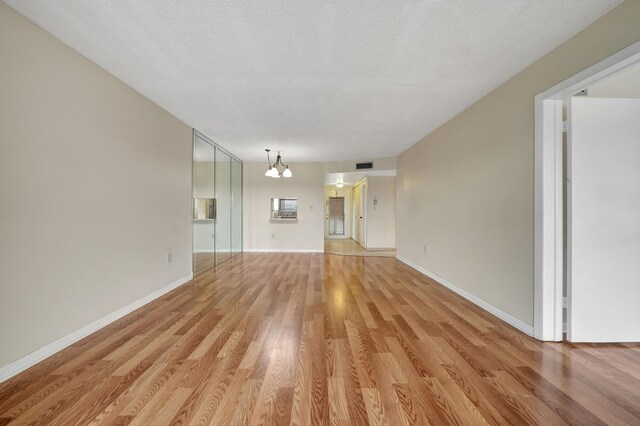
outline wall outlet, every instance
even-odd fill
[[[171,263],[172,261],[172,252],[168,252],[167,255],[167,263]]]
[[[275,239],[275,233],[272,233],[271,236],[272,239]]]

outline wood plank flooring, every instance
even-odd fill
[[[193,266],[194,276],[205,272],[216,265],[216,256],[217,258],[217,263],[221,263],[227,260],[232,256],[231,253],[217,252],[219,253],[200,252],[202,253],[194,253],[193,258]],[[237,252],[232,255],[238,254]]]
[[[640,344],[579,345],[542,343],[526,336],[393,258],[339,256],[320,254],[241,254],[202,274],[194,280],[0,385],[0,424],[96,425],[101,424],[179,424],[220,425],[235,424],[427,425],[460,424],[469,425],[534,424],[549,425],[640,424]]]
[[[365,256],[396,257],[396,249],[375,249],[365,250],[362,246],[352,239],[330,239],[328,238],[324,240],[324,253],[348,256]]]
[[[194,276],[198,275],[202,273],[215,266],[215,253],[194,253],[193,256],[193,264],[192,264]]]

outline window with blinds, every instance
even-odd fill
[[[344,215],[345,197],[329,197],[328,203],[329,215],[329,235],[345,235],[345,213]]]

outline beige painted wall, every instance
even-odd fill
[[[366,210],[367,216],[367,236],[366,241],[367,249],[395,248],[395,231],[396,209],[396,176],[370,176],[366,178],[368,183],[367,190]],[[374,199],[377,199],[377,204],[374,204]]]
[[[190,274],[191,154],[191,129],[186,125],[0,2],[0,368],[177,280]],[[167,251],[173,252],[173,263],[167,264]]]
[[[395,170],[397,167],[397,157],[385,157],[383,158],[369,158],[361,160],[354,160],[336,161],[324,163],[324,169],[325,173],[340,173],[353,172],[358,171],[354,168],[356,163],[367,162],[373,162],[373,169],[369,170]],[[368,170],[360,170],[365,174]]]
[[[293,172],[293,177],[276,179],[264,176],[266,169],[266,162],[244,162],[244,250],[249,251],[256,250],[261,251],[276,250],[291,251],[313,251],[322,252],[324,248],[324,163],[291,163],[290,167]],[[272,198],[298,198],[298,223],[270,223],[270,200]]]
[[[530,66],[399,156],[397,183],[397,241],[398,255],[442,277],[457,286],[529,324],[533,324],[533,298],[534,138],[534,96],[539,93],[640,39],[640,1],[627,1]],[[423,252],[423,244],[427,244],[427,254]]]
[[[355,160],[321,163],[289,163],[294,175],[289,179],[282,178],[278,179],[269,178],[264,176],[267,166],[267,162],[244,162],[244,233],[244,250],[249,251],[268,251],[273,250],[294,251],[298,250],[323,252],[324,248],[324,179],[326,173],[341,173],[355,170]],[[269,223],[269,200],[273,197],[290,197],[299,199],[299,220],[297,224],[285,223]],[[396,158],[378,158],[362,161],[374,161],[374,170],[383,170],[396,169]]]

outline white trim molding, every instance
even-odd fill
[[[272,249],[243,249],[243,252],[252,253],[324,253],[324,250],[308,249],[279,249],[276,248]]]
[[[562,170],[563,166],[562,111],[562,100],[552,100],[546,99],[540,102],[536,100],[535,109],[536,120],[535,135],[541,135],[545,142],[535,144],[534,215],[534,286],[534,306],[544,306],[544,311],[534,309],[534,336],[541,340],[562,340],[562,331],[556,329],[557,321],[555,321],[557,292],[563,290],[563,181]],[[544,287],[538,284],[542,282],[551,282],[554,286]],[[543,318],[553,318],[553,321],[544,321]]]
[[[186,283],[192,280],[193,276],[190,274],[187,276],[183,277],[124,307],[73,332],[7,365],[0,368],[0,383],[1,383],[71,345],[121,318],[160,297]]]
[[[397,259],[407,265],[435,281],[439,284],[451,290],[462,297],[471,302],[529,336],[533,336],[533,326],[528,324],[521,320],[478,297],[459,287],[434,273],[433,273],[401,256],[396,256]]]
[[[562,168],[563,164],[562,143],[562,100],[615,73],[631,65],[640,61],[640,42],[637,42],[535,96],[534,219],[534,338],[546,341],[561,341],[563,328],[562,317],[563,278],[564,274],[563,254],[563,183]]]

